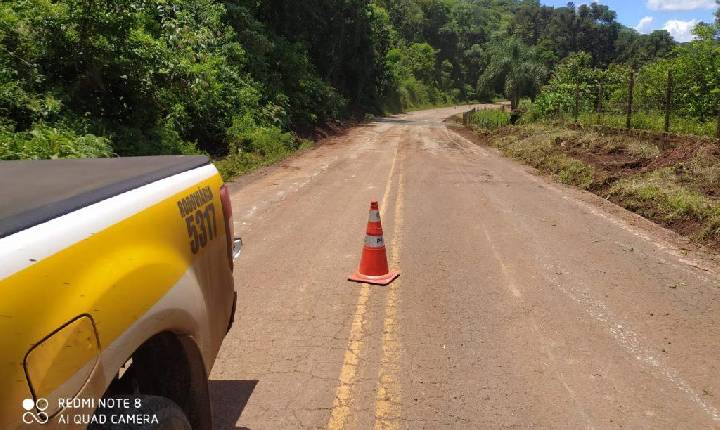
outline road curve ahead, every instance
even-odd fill
[[[239,296],[235,325],[228,335],[210,378],[216,428],[281,429],[443,429],[543,428],[548,429],[720,429],[720,276],[713,259],[690,250],[674,235],[589,194],[557,184],[481,145],[473,144],[445,126],[442,120],[462,109],[448,108],[413,113],[380,120],[354,129],[280,165],[242,178],[231,186],[236,226],[247,244],[235,270]],[[390,263],[403,274],[387,288],[346,282],[346,278],[357,266],[364,236],[370,200],[379,199]]]

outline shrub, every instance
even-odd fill
[[[550,168],[556,175],[560,182],[570,185],[574,185],[584,189],[588,189],[592,185],[594,170],[593,168],[578,160],[567,157],[563,155],[558,155],[551,157],[551,164]]]
[[[510,114],[501,110],[495,109],[482,109],[484,110],[479,110],[472,114],[470,118],[470,124],[478,128],[488,130],[494,130],[506,126],[510,124]]]
[[[302,147],[307,147],[307,141],[296,139],[292,133],[284,132],[277,126],[258,126],[250,114],[239,117],[234,117],[232,126],[228,131],[228,144],[230,151],[227,157],[214,163],[225,180],[257,168],[274,163],[288,156],[292,152]]]
[[[610,196],[620,199],[624,206],[647,217],[659,219],[669,223],[691,219],[700,222],[708,220],[717,209],[715,204],[707,197],[697,192],[678,184],[677,179],[671,168],[664,168],[645,175],[640,175],[619,181],[613,185],[609,192]]]
[[[108,139],[90,134],[78,135],[71,131],[40,124],[35,126],[28,132],[17,132],[7,129],[0,129],[0,160],[34,159],[77,158],[108,157],[113,155],[112,148]]]

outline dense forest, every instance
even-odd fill
[[[665,30],[644,35],[618,23],[616,13],[600,3],[554,8],[541,5],[538,0],[308,0],[300,2],[280,0],[19,0],[0,4],[0,159],[187,153],[205,152],[215,156],[253,154],[258,157],[293,149],[301,142],[296,138],[325,123],[367,113],[379,114],[426,106],[508,97],[516,105],[522,97],[535,98],[567,57],[582,51],[588,67],[603,69],[615,64],[638,68],[672,55],[677,45]]]

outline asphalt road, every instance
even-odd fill
[[[577,429],[720,429],[720,271],[713,257],[695,249],[680,238],[593,195],[559,185],[486,147],[470,142],[446,126],[441,120],[462,110],[451,108],[411,113],[358,127],[278,166],[245,177],[231,186],[236,226],[247,244],[235,270],[239,297],[235,326],[227,336],[210,378],[217,429],[258,429],[339,428],[357,429],[518,428]],[[403,274],[388,288],[349,283],[345,278],[357,265],[364,236],[368,205],[373,198],[380,201],[390,264]]]

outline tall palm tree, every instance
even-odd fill
[[[516,109],[522,96],[534,99],[547,77],[548,73],[547,69],[539,59],[536,50],[526,45],[516,38],[510,38],[505,40],[492,42],[486,52],[487,67],[478,79],[478,94],[490,95],[503,92],[511,102],[511,109]]]

